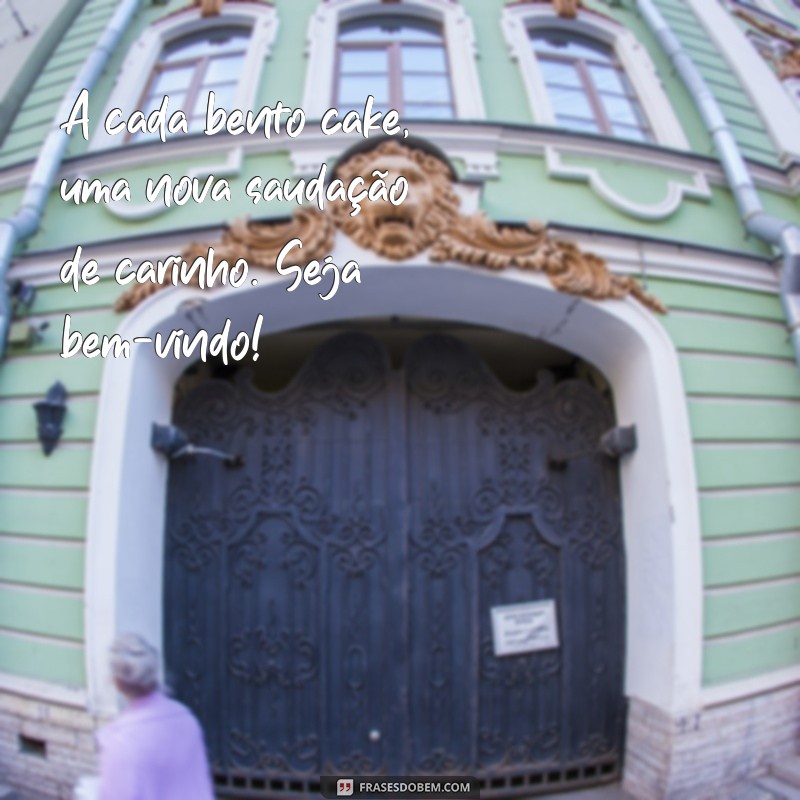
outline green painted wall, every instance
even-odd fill
[[[791,626],[800,624],[800,494],[795,487],[800,481],[800,378],[786,340],[779,302],[775,295],[651,277],[648,287],[672,307],[663,323],[679,350],[686,379],[699,485],[704,541],[705,625],[704,681],[711,685],[780,668],[797,660]],[[99,361],[59,360],[52,339],[36,347],[38,354],[13,353],[0,371],[0,387],[7,398],[0,416],[0,532],[0,597],[0,628],[81,642],[83,633],[74,613],[83,585],[83,540],[92,438],[100,375]],[[80,395],[71,403],[64,444],[47,460],[35,441],[30,403],[58,369],[70,392]],[[54,322],[67,310],[95,323],[101,332],[113,332],[121,317],[106,308],[119,290],[113,282],[103,281],[82,297],[87,310],[79,310],[76,296],[61,285],[41,290],[31,314],[51,314]],[[16,650],[20,674],[34,676],[40,666],[23,658],[31,649]],[[55,602],[49,591],[66,592],[64,608],[47,620],[44,610]]]
[[[679,350],[694,441],[703,534],[704,610],[704,682],[710,686],[773,671],[800,661],[800,377],[787,339],[780,302],[774,294],[650,277],[648,285],[672,310],[662,323]],[[92,444],[103,361],[58,356],[62,314],[74,313],[76,326],[112,334],[121,318],[110,309],[121,288],[108,279],[77,294],[60,285],[41,286],[30,315],[52,322],[42,341],[32,347],[12,348],[0,369],[0,671],[72,686],[84,685],[83,636],[84,544]],[[503,154],[499,178],[485,183],[480,203],[491,218],[515,223],[531,219],[766,256],[769,250],[745,234],[729,192],[714,185],[710,200],[688,199],[668,221],[646,222],[617,210],[581,181],[548,178],[543,157]],[[243,199],[242,185],[249,176],[290,177],[292,167],[285,152],[247,156],[240,177],[232,179],[233,202],[180,208],[143,222],[123,222],[101,207],[66,207],[52,194],[41,230],[25,247],[26,254],[53,252],[54,273],[66,248],[106,240],[122,240],[219,224],[239,215],[278,216],[290,210],[274,203],[254,207]],[[115,0],[89,0],[30,92],[0,152],[0,171],[35,158],[51,115],[90,45],[116,6]],[[684,2],[657,0],[712,86],[747,157],[777,167],[775,151],[731,71],[712,49]],[[502,0],[461,0],[475,25],[484,98],[489,118],[527,127],[532,121],[518,66],[511,58],[497,19]],[[300,104],[305,80],[307,19],[319,0],[279,0],[280,31],[259,83],[257,104]],[[711,155],[711,145],[691,102],[639,17],[627,7],[611,7],[598,1],[591,5],[631,28],[650,53],[696,154]],[[668,180],[689,177],[655,164],[633,166],[623,160],[590,156],[568,162],[594,169],[613,190],[634,202],[653,203],[663,197]],[[57,378],[65,382],[71,397],[63,443],[49,459],[40,452],[30,407]],[[123,45],[115,52],[92,97],[91,115],[97,120],[110,95],[128,47],[152,21],[179,8],[174,0],[165,6],[145,4]],[[768,211],[800,219],[797,198],[762,190]],[[119,164],[100,178],[129,177],[134,181],[153,171],[152,165],[128,168],[121,149]],[[203,162],[218,163],[220,155],[189,159],[182,155],[168,164],[176,176]],[[12,214],[22,193],[17,189],[0,192],[0,215]],[[68,165],[79,171],[87,146],[74,136]]]
[[[102,28],[115,7],[113,0],[90,0],[62,40],[22,106],[0,154],[0,167],[34,158],[53,114],[55,98],[60,98],[81,65],[87,46]],[[473,20],[477,41],[480,75],[488,119],[529,125],[533,120],[517,65],[512,59],[499,22],[499,13],[506,0],[464,0],[463,4]],[[690,9],[680,0],[659,0],[663,14],[670,20],[712,85],[749,157],[777,166],[773,145],[762,131],[758,117],[743,99],[742,88],[700,30]],[[265,67],[255,104],[274,104],[278,99],[288,104],[300,104],[305,80],[307,22],[318,0],[274,0],[281,21],[278,37]],[[646,48],[657,69],[671,103],[678,114],[693,149],[703,155],[711,154],[711,142],[686,92],[639,14],[625,6],[615,7],[598,0],[591,0],[589,7],[629,28]],[[174,0],[163,5],[144,4],[91,95],[90,118],[99,120],[128,48],[148,25],[180,7]],[[73,155],[85,152],[88,144],[74,136],[69,150]]]
[[[705,595],[704,616],[705,636],[703,674],[705,685],[715,685],[780,669],[800,661],[797,631],[800,627],[800,491],[800,377],[788,340],[778,297],[770,294],[651,278],[648,286],[671,307],[664,323],[679,351],[686,384],[700,495]]]

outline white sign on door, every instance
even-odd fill
[[[559,647],[555,600],[550,599],[539,601],[491,607],[491,616],[494,650],[495,656],[505,656],[550,649]]]

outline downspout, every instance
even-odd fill
[[[60,168],[70,137],[58,127],[66,119],[80,91],[85,88],[91,91],[140,5],[141,0],[122,0],[70,86],[52,122],[49,133],[42,146],[29,178],[20,206],[14,215],[0,221],[0,362],[5,354],[7,337],[11,319],[11,312],[7,281],[7,273],[15,250],[18,244],[36,233],[41,221],[46,200]]]
[[[673,32],[653,0],[635,0],[638,10],[667,54],[694,101],[711,137],[736,203],[746,231],[780,250],[783,257],[782,272],[780,282],[780,294],[796,359],[800,366],[800,228],[792,222],[778,218],[765,212],[748,168],[732,132],[716,100],[698,69]]]

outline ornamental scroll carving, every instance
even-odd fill
[[[194,0],[193,4],[199,7],[201,12],[201,16],[206,17],[213,16],[217,16],[221,13],[225,0]]]
[[[577,16],[578,10],[584,8],[583,0],[516,0],[516,2],[509,3],[509,5],[544,4],[551,3],[556,14],[562,18],[573,19]]]
[[[583,6],[581,0],[553,0],[553,5],[556,12],[559,16],[566,18],[576,18],[578,9]]]
[[[765,34],[783,43],[781,47],[783,51],[779,54],[774,54],[770,57],[774,64],[781,80],[800,78],[800,36],[794,32],[778,25],[761,19],[755,14],[741,8],[737,8],[734,13],[753,27]]]
[[[331,203],[324,212],[308,206],[297,209],[290,221],[281,223],[233,221],[217,243],[192,243],[182,255],[188,261],[205,254],[212,245],[217,258],[231,262],[243,257],[249,264],[274,265],[281,248],[294,237],[303,241],[303,259],[320,261],[331,252],[337,231],[345,235],[361,247],[394,262],[410,259],[428,251],[432,262],[454,262],[496,270],[511,268],[544,273],[556,290],[597,300],[630,296],[657,313],[667,312],[661,301],[645,291],[635,279],[612,274],[603,259],[581,250],[577,245],[551,237],[545,225],[534,221],[523,227],[499,225],[482,214],[462,215],[449,165],[430,153],[391,141],[349,159],[337,168],[336,175],[347,184],[360,174],[367,180],[375,170],[389,174],[385,181],[390,185],[402,174],[410,186],[406,200],[397,206],[381,201],[365,202],[359,214],[351,217],[349,203]],[[139,284],[121,296],[116,305],[118,312],[132,308],[165,285],[149,283]]]
[[[800,46],[797,46],[785,54],[781,57],[778,63],[778,73],[781,80],[800,78]]]

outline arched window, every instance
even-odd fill
[[[581,9],[575,19],[565,19],[555,14],[551,4],[516,3],[504,6],[501,16],[501,24],[513,59],[517,61],[528,98],[533,122],[538,125],[555,126],[568,131],[593,133],[612,138],[656,144],[673,148],[688,149],[688,142],[647,50],[631,31],[612,19]]]
[[[209,90],[215,92],[215,107],[232,108],[250,38],[250,31],[242,28],[224,27],[184,36],[167,44],[162,50],[152,70],[139,106],[147,114],[158,108],[164,95],[169,95],[170,111],[181,110],[186,114],[190,132],[203,130]],[[137,134],[131,138],[138,140],[157,137],[157,134]]]
[[[186,114],[190,132],[200,132],[204,125],[208,91],[214,91],[216,107],[247,109],[252,106],[263,69],[277,30],[277,12],[273,6],[259,3],[228,3],[221,15],[204,18],[196,5],[170,13],[150,24],[130,47],[104,109],[103,119],[115,108],[120,108],[124,120],[136,109],[149,113],[160,106],[164,95],[169,96],[169,113],[180,110]],[[129,137],[111,136],[102,125],[95,127],[90,149],[117,146],[126,142],[147,142],[157,134],[137,134]]]
[[[341,24],[338,37],[334,104],[341,110],[362,108],[367,95],[374,95],[376,110],[398,109],[403,119],[452,119],[455,113],[447,50],[441,27],[435,23],[406,16],[384,16],[359,19]]]
[[[385,4],[371,0],[324,0],[309,19],[306,81],[302,105],[309,119],[321,119],[329,108],[362,110],[366,97],[372,93],[379,109],[395,107],[404,119],[427,120],[485,120],[481,86],[476,62],[477,48],[472,21],[462,4],[448,0],[404,0]]]
[[[655,141],[651,128],[633,86],[611,47],[602,42],[564,30],[535,28],[529,31],[530,38],[555,117],[556,124],[569,129],[641,141]]]

